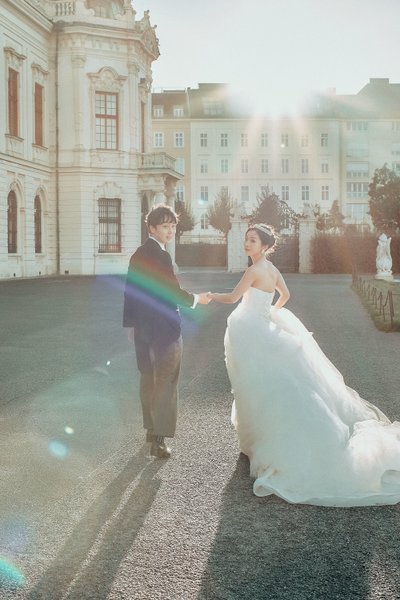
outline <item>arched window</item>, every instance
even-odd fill
[[[8,253],[17,253],[17,201],[16,197],[15,192],[11,191],[8,196]]]
[[[39,196],[35,196],[34,203],[34,219],[35,241],[35,253],[42,253],[42,216],[41,201]]]
[[[201,226],[201,229],[208,229],[209,224],[209,220],[207,214],[205,213],[204,212],[201,216],[200,222]]]

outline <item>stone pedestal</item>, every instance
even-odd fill
[[[248,227],[248,221],[244,218],[245,214],[244,206],[234,205],[231,220],[231,227],[227,237],[227,270],[230,272],[242,272],[247,268],[248,264],[247,256],[245,254],[243,248],[245,233]]]
[[[299,273],[312,273],[311,248],[311,242],[316,233],[316,227],[317,219],[313,216],[307,216],[299,218]]]

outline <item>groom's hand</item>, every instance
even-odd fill
[[[130,328],[128,328],[128,340],[130,343],[134,343],[134,328],[132,327]]]
[[[206,293],[200,293],[198,303],[201,304],[208,304],[211,300],[211,299],[208,294],[210,293],[208,292]]]

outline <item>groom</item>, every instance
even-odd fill
[[[179,217],[169,206],[161,204],[153,207],[145,218],[150,238],[131,256],[126,282],[124,302],[123,326],[128,328],[128,339],[135,344],[137,365],[140,373],[140,397],[142,408],[144,427],[147,431],[145,440],[151,443],[150,455],[160,458],[168,458],[172,452],[165,442],[165,437],[174,437],[177,418],[177,390],[182,354],[181,320],[177,304],[195,308],[197,303],[208,304],[210,300],[206,293],[194,294],[182,289],[174,273],[172,260],[166,249],[166,244],[174,238]]]

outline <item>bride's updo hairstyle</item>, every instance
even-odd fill
[[[266,253],[267,255],[273,252],[275,247],[276,241],[276,237],[273,230],[265,224],[257,223],[258,224],[253,224],[248,227],[246,234],[250,231],[255,231],[261,241],[262,245],[269,245]]]

